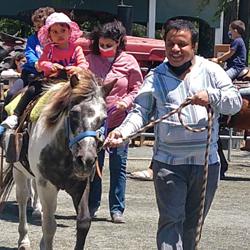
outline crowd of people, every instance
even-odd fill
[[[19,119],[30,101],[42,92],[43,87],[40,83],[33,80],[35,75],[42,75],[50,78],[58,78],[63,69],[70,76],[86,69],[92,71],[97,77],[102,79],[103,86],[112,79],[117,80],[112,90],[106,98],[107,118],[102,130],[105,137],[105,147],[98,155],[98,161],[101,172],[103,170],[105,151],[109,154],[110,185],[109,192],[109,211],[112,223],[124,223],[127,160],[128,152],[128,143],[122,140],[143,126],[152,118],[156,119],[176,108],[189,97],[192,103],[184,112],[185,122],[194,127],[205,127],[207,122],[206,106],[210,105],[214,112],[212,135],[209,157],[208,178],[204,217],[206,216],[213,200],[217,188],[220,170],[220,158],[217,151],[217,145],[219,130],[219,118],[220,114],[232,115],[240,111],[242,100],[239,92],[231,82],[240,72],[246,61],[246,51],[242,35],[245,29],[244,23],[238,20],[231,23],[229,28],[232,41],[229,52],[221,57],[208,60],[195,54],[198,38],[198,33],[192,22],[180,19],[167,21],[163,27],[166,52],[166,60],[148,73],[144,80],[138,63],[134,57],[125,52],[126,36],[126,30],[120,21],[114,20],[97,27],[89,34],[90,44],[90,53],[85,56],[82,48],[74,42],[83,35],[77,23],[71,20],[67,15],[57,12],[52,8],[46,7],[35,11],[31,17],[36,32],[28,39],[25,55],[20,53],[14,57],[12,70],[15,80],[10,83],[10,89],[5,100],[5,104],[9,103],[12,97],[24,87],[28,87],[14,110],[14,114],[6,117],[0,126],[0,133],[4,133],[6,128],[16,129]],[[152,159],[149,169],[142,172],[131,173],[133,177],[141,176],[154,181],[155,192],[159,214],[157,241],[158,249],[194,249],[195,241],[195,236],[202,185],[204,158],[207,132],[195,133],[188,131],[180,123],[176,114],[154,126],[155,140]],[[96,173],[90,187],[89,202],[90,215],[94,218],[101,204],[102,188],[102,180]],[[217,63],[223,61],[227,61],[227,70],[223,70]]]

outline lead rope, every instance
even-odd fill
[[[213,113],[210,105],[206,106],[208,117],[208,123],[207,127],[199,128],[200,129],[194,128],[192,128],[185,124],[184,123],[181,116],[181,110],[185,107],[192,103],[190,98],[188,98],[177,108],[157,119],[152,121],[148,124],[137,131],[124,138],[123,137],[123,141],[134,138],[134,137],[143,132],[147,129],[150,128],[159,123],[163,120],[167,118],[176,113],[178,113],[178,117],[181,124],[188,130],[194,132],[202,132],[206,130],[207,129],[208,130],[207,135],[207,140],[205,154],[205,159],[203,177],[203,183],[200,198],[199,215],[197,224],[196,228],[195,245],[195,250],[197,250],[198,246],[201,236],[202,229],[204,218],[205,199],[206,193],[207,182],[208,172],[208,168],[209,148],[211,140],[212,126],[213,117]]]

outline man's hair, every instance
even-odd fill
[[[93,32],[90,33],[89,37],[92,41],[91,48],[93,53],[97,55],[99,55],[100,54],[99,49],[99,41],[100,37],[107,38],[111,39],[117,42],[119,42],[119,46],[117,48],[117,54],[118,54],[125,49],[126,40],[125,35],[126,37],[126,30],[125,28],[120,21],[116,20],[112,21],[114,22],[109,22],[104,24],[103,26],[99,26],[94,29]]]
[[[50,7],[42,7],[38,9],[33,12],[31,19],[33,23],[38,22],[43,22],[45,25],[46,18],[51,14],[55,12],[54,8]]]
[[[237,32],[241,35],[243,35],[245,32],[245,23],[243,21],[239,20],[236,20],[232,22],[231,21],[230,26],[231,28],[237,30]]]
[[[198,32],[194,25],[191,21],[180,19],[176,19],[174,20],[170,20],[166,21],[166,22],[163,27],[163,38],[165,42],[166,38],[166,37],[169,31],[174,30],[179,31],[183,30],[188,31],[190,31],[192,38],[191,36],[192,44],[195,45],[198,41]]]

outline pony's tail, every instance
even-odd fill
[[[1,186],[0,187],[0,214],[3,211],[5,202],[7,201],[14,184],[13,173],[13,164],[9,164],[8,166],[3,173],[3,181]]]

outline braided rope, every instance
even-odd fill
[[[208,172],[208,165],[209,149],[210,141],[211,143],[212,125],[213,115],[212,110],[210,106],[207,107],[208,119],[208,124],[207,131],[208,129],[207,137],[207,141],[205,153],[205,163],[203,173],[203,181],[201,193],[201,198],[199,210],[199,217],[196,229],[195,248],[195,250],[199,249],[198,248],[198,246],[201,236],[202,228],[204,220],[205,199],[206,193],[207,184]]]
[[[205,161],[204,166],[203,179],[202,188],[200,196],[201,200],[200,199],[199,214],[196,230],[195,243],[195,250],[197,250],[198,246],[201,236],[202,229],[204,218],[205,199],[206,193],[207,184],[208,170],[209,144],[210,146],[212,130],[213,113],[211,108],[209,104],[207,107],[208,120],[208,124],[207,127],[199,128],[200,129],[189,127],[188,125],[184,124],[181,114],[182,109],[190,104],[191,104],[192,99],[188,98],[177,108],[157,119],[152,121],[137,131],[124,138],[123,137],[123,141],[134,138],[135,137],[139,134],[159,123],[163,120],[167,118],[176,113],[178,113],[178,117],[181,124],[188,130],[194,132],[202,132],[206,130],[208,130],[207,136],[207,140],[205,154]]]

